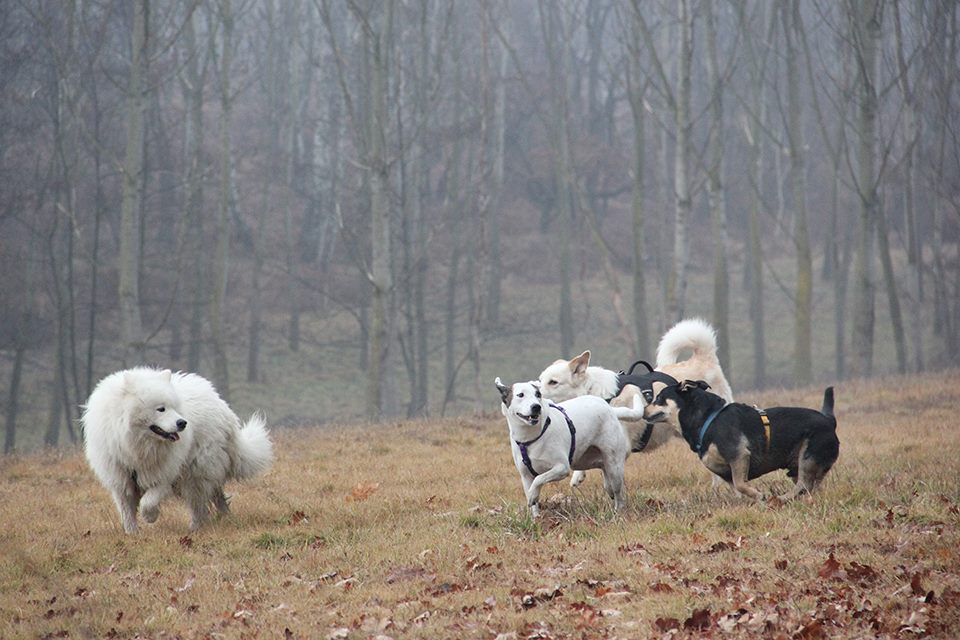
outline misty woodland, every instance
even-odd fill
[[[272,426],[498,411],[494,374],[513,381],[534,378],[548,363],[592,349],[593,361],[615,371],[652,356],[659,336],[683,317],[703,316],[715,329],[722,368],[737,389],[791,386],[950,366],[960,357],[960,12],[956,0],[109,0],[6,0],[0,3],[0,355],[6,452],[81,441],[77,419],[96,382],[112,371],[142,364],[202,373],[242,416],[262,407]]]

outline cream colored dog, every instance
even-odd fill
[[[706,381],[710,386],[711,391],[728,403],[733,402],[732,390],[724,375],[717,356],[716,333],[710,324],[698,317],[680,321],[664,334],[659,343],[655,370],[669,375],[679,381],[688,379]],[[661,382],[654,382],[650,390],[643,392],[634,385],[622,386],[622,376],[618,372],[589,364],[591,354],[589,350],[570,360],[559,359],[544,369],[539,378],[544,397],[557,403],[584,395],[595,395],[605,399],[615,406],[632,406],[637,395],[643,397],[644,404],[648,404],[666,385]],[[652,451],[679,434],[664,423],[657,423],[652,427],[642,452]],[[584,480],[584,473],[577,471],[571,479],[571,485],[575,486]],[[685,352],[691,352],[688,358],[679,360]],[[642,427],[627,426],[632,432]],[[631,432],[631,440],[637,442],[635,434]]]

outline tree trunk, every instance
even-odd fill
[[[212,291],[210,311],[210,335],[214,361],[214,380],[220,394],[228,403],[230,394],[224,311],[229,267],[230,218],[232,191],[232,152],[231,127],[233,100],[231,85],[231,74],[235,17],[233,13],[232,0],[219,0],[218,8],[221,27],[220,94],[221,113],[219,158],[220,182],[218,211],[215,228],[216,239],[211,287]]]
[[[4,454],[9,454],[13,452],[15,447],[16,427],[16,422],[18,414],[18,404],[23,364],[26,351],[26,343],[20,338],[15,346],[13,366],[11,374],[5,413],[5,425]]]
[[[691,121],[690,114],[694,14],[691,9],[689,0],[678,0],[679,16],[679,61],[674,119],[676,138],[674,160],[674,193],[675,213],[673,247],[674,254],[666,291],[666,304],[668,323],[680,321],[685,315],[685,296],[687,285],[687,267],[689,262],[687,229],[690,221],[692,205],[689,181]]]
[[[145,348],[140,309],[139,277],[140,255],[141,196],[144,146],[144,127],[146,52],[148,0],[135,0],[130,69],[127,90],[127,130],[125,158],[123,172],[123,192],[121,213],[119,259],[118,267],[119,275],[118,293],[119,297],[121,338],[124,346],[123,365],[128,366],[144,363],[145,359]]]
[[[851,365],[854,375],[869,376],[873,370],[874,328],[875,324],[873,266],[873,259],[878,205],[875,169],[875,143],[878,100],[876,88],[877,52],[881,13],[879,0],[856,0],[851,17],[851,32],[854,37],[855,54],[858,60],[859,78],[858,84],[859,110],[857,122],[858,134],[858,149],[857,188],[859,196],[859,220],[854,269],[854,295],[852,344],[853,354]]]
[[[371,258],[369,279],[372,286],[367,377],[367,417],[372,420],[382,418],[384,407],[384,376],[388,374],[385,369],[389,348],[390,323],[388,315],[389,297],[392,287],[389,201],[388,200],[389,178],[385,144],[387,121],[386,110],[389,64],[388,53],[392,44],[394,0],[388,0],[380,13],[378,32],[367,35],[370,66],[370,98],[368,108],[369,125],[368,130],[367,163],[370,168],[371,210]]]
[[[646,305],[646,277],[644,259],[646,251],[644,198],[645,144],[645,123],[643,99],[643,93],[640,87],[641,79],[641,71],[636,56],[631,55],[627,70],[628,95],[633,123],[633,160],[632,193],[633,249],[633,308],[636,354],[650,354],[650,333]],[[634,26],[632,33],[634,50],[638,49],[638,35]]]
[[[793,365],[793,382],[797,385],[806,385],[812,380],[812,295],[813,277],[812,260],[806,210],[806,165],[801,116],[800,94],[796,39],[803,29],[798,0],[789,0],[780,5],[786,48],[788,107],[788,119],[787,134],[791,163],[790,175],[794,210],[794,224],[793,233],[796,252],[796,278],[794,319],[795,323]]]
[[[708,145],[711,153],[708,169],[707,189],[714,240],[713,307],[713,325],[717,332],[718,356],[722,367],[728,377],[732,375],[729,316],[729,273],[727,253],[727,223],[724,155],[725,151],[724,116],[722,97],[725,89],[718,66],[717,34],[715,10],[712,0],[708,0],[705,9],[707,20],[707,38],[706,63],[712,95],[710,108],[712,120]]]

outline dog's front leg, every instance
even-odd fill
[[[739,457],[730,463],[732,485],[736,492],[743,496],[750,498],[756,501],[763,501],[763,495],[757,490],[747,484],[750,460],[749,455]]]
[[[547,471],[534,478],[527,491],[527,501],[533,517],[537,517],[539,513],[539,498],[542,487],[547,483],[561,480],[570,474],[570,468],[568,463],[564,462],[556,465]]]
[[[581,470],[577,470],[572,473],[570,481],[570,487],[575,488],[579,486],[585,479],[585,471]]]

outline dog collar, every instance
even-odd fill
[[[701,453],[703,439],[708,429],[714,420],[728,405],[724,405],[714,411],[709,415],[700,429],[697,444],[697,452],[699,456]]]
[[[632,448],[631,452],[641,452],[646,448],[652,435],[654,424],[649,422],[648,422],[645,429],[636,445]]]
[[[550,418],[548,416],[539,435],[533,439],[524,442],[514,441],[520,450],[522,462],[534,477],[540,475],[534,468],[530,459],[528,451],[528,446],[539,440],[543,435],[550,424]],[[566,421],[571,437],[571,443],[568,458],[569,463],[572,464],[575,450],[575,438],[576,430],[572,421],[562,407],[551,403],[550,406],[559,410],[563,415]]]

